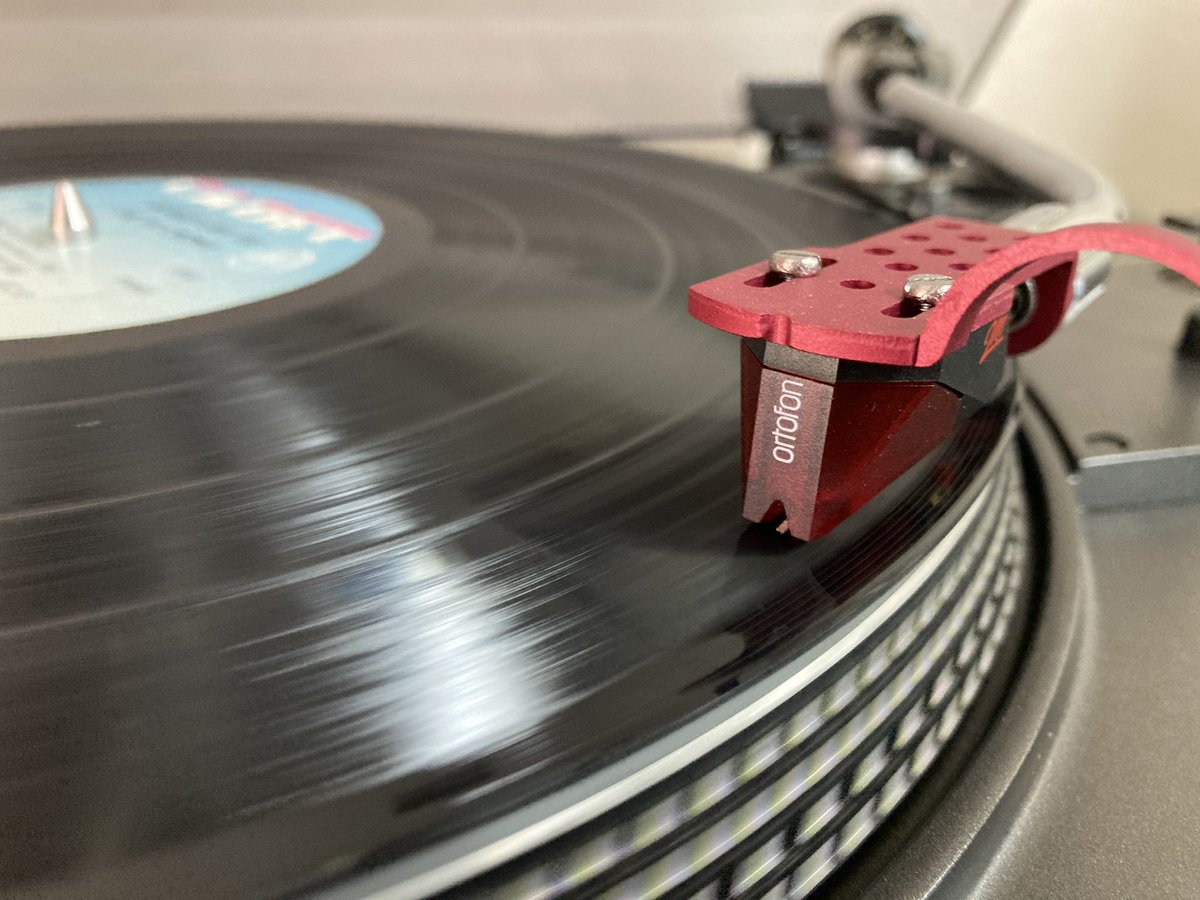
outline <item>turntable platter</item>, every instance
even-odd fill
[[[955,500],[975,492],[1008,420],[1007,404],[970,424],[933,466],[915,472],[828,539],[802,546],[739,520],[737,347],[686,315],[686,287],[784,246],[844,243],[897,223],[877,211],[803,187],[600,143],[385,126],[198,124],[23,130],[0,135],[10,183],[75,178],[84,202],[100,179],[226,179],[298,185],[367,208],[380,222],[379,242],[345,268],[272,296],[80,327],[0,342],[0,687],[0,887],[115,894],[184,872],[203,872],[199,889],[259,893],[301,887],[459,831],[597,769],[793,658],[853,611],[879,572],[942,528]],[[95,253],[117,226],[93,206]]]

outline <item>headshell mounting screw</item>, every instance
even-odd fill
[[[774,252],[771,256],[769,262],[769,267],[772,272],[785,278],[810,277],[817,274],[821,271],[823,264],[822,258],[817,254],[804,250],[787,249]]]
[[[950,276],[924,273],[911,275],[905,282],[904,289],[903,305],[907,314],[914,315],[934,308],[955,283]]]

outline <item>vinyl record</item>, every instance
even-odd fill
[[[803,546],[739,519],[738,343],[687,317],[686,286],[789,246],[834,245],[898,224],[877,210],[806,187],[601,143],[383,126],[288,124],[174,124],[25,130],[0,134],[7,183],[0,199],[0,503],[0,892],[140,891],[286,893],[425,846],[574,781],[694,716],[800,653],[873,594],[879,572],[950,527],[947,515],[978,489],[1011,415],[1007,398],[970,420],[943,450],[827,539]],[[90,220],[84,232],[55,237],[49,225],[58,178],[72,178]]]

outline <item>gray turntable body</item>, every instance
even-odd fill
[[[1183,321],[1196,306],[1197,292],[1147,263],[1117,263],[1107,294],[1044,349],[1026,360],[1025,375],[1048,418],[1029,416],[1025,425],[1041,460],[1056,456],[1065,463],[1049,478],[1052,567],[1043,613],[1006,707],[937,809],[893,848],[890,863],[871,878],[849,876],[833,893],[888,897],[1192,897],[1200,876],[1200,774],[1189,751],[1200,744],[1196,686],[1200,683],[1200,594],[1194,574],[1200,561],[1200,405],[1200,364],[1176,352]]]

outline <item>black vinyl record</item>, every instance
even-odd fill
[[[145,175],[275,179],[344,195],[374,211],[384,226],[378,246],[358,264],[285,295],[197,316],[109,331],[0,342],[0,892],[61,887],[101,894],[192,873],[206,889],[268,893],[293,889],[468,826],[595,768],[788,658],[843,613],[879,570],[939,526],[944,509],[976,479],[1009,413],[1002,405],[973,419],[939,456],[825,540],[802,546],[739,519],[738,342],[687,317],[686,286],[789,246],[836,245],[897,224],[881,212],[813,189],[612,145],[483,133],[352,125],[170,124],[11,131],[0,136],[7,182]],[[96,242],[107,227],[96,210]]]

